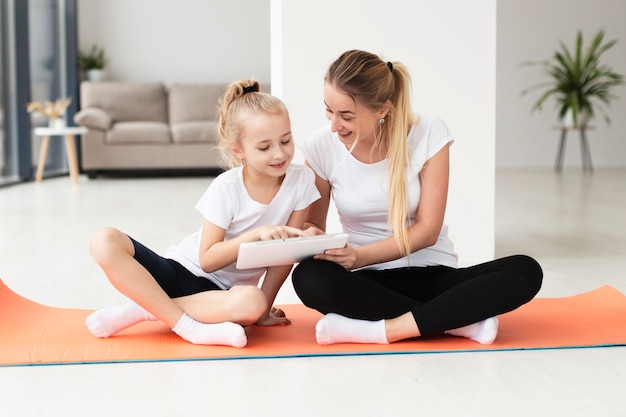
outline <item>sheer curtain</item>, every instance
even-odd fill
[[[34,178],[41,140],[33,134],[34,128],[48,125],[48,118],[40,113],[27,113],[26,107],[29,102],[53,101],[66,97],[72,97],[72,104],[66,112],[65,119],[69,124],[77,108],[78,98],[76,31],[76,0],[3,0],[0,4],[0,27],[2,53],[0,59],[0,185]],[[45,164],[44,176],[64,174],[68,171],[65,158],[64,141],[53,139],[50,143]]]

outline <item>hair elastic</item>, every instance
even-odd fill
[[[243,87],[243,93],[242,95],[253,92],[257,92],[257,90],[256,86],[253,85],[249,86]]]
[[[387,65],[390,71],[393,71],[393,66],[392,62],[387,62]]]

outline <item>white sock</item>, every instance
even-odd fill
[[[465,337],[483,344],[491,344],[496,338],[498,330],[498,321],[497,317],[492,317],[485,320],[459,328],[446,331],[445,333],[451,335]]]
[[[241,325],[231,322],[226,322],[211,324],[203,323],[195,320],[184,313],[180,320],[172,330],[182,338],[194,344],[209,345],[225,345],[240,348],[246,346],[247,342],[247,338],[244,330]]]
[[[386,336],[385,324],[384,320],[373,321],[354,319],[349,318],[333,313],[329,313],[319,320],[316,326],[316,339],[319,345],[327,345],[337,343],[367,343],[388,344]]]
[[[90,332],[97,337],[106,338],[115,334],[131,326],[143,321],[153,321],[158,319],[138,305],[132,302],[126,304],[103,308],[89,315],[86,320],[86,324]]]

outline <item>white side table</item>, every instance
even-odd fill
[[[70,171],[70,176],[74,183],[78,182],[79,173],[78,172],[78,165],[76,147],[74,135],[82,135],[87,133],[87,128],[83,127],[64,127],[58,128],[40,127],[34,129],[35,135],[43,137],[41,144],[36,174],[36,182],[41,182],[48,149],[49,141],[51,136],[65,136],[65,145],[69,171]]]

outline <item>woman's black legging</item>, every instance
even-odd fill
[[[412,267],[382,270],[369,270],[347,271],[339,265],[328,261],[309,259],[302,261],[293,271],[292,280],[296,292],[304,304],[324,314],[335,313],[352,318],[368,320],[376,320],[394,318],[411,311],[422,336],[434,335],[511,311],[528,302],[536,295],[541,287],[543,274],[540,266],[533,258],[523,255],[516,255],[465,268],[454,268],[443,266]]]

